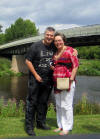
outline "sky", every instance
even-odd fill
[[[40,33],[43,33],[46,27],[51,26],[55,28],[56,30],[72,28],[73,27],[85,26],[89,25],[100,24],[100,0],[0,0],[0,25],[4,26],[3,27],[2,30],[5,31],[5,29],[9,27],[20,17],[24,19],[24,20],[29,19],[33,22],[34,22],[36,26]]]

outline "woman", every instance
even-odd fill
[[[71,129],[72,131],[73,123],[73,100],[75,88],[75,78],[77,71],[79,65],[77,56],[75,56],[73,55],[74,49],[71,47],[65,45],[65,36],[63,34],[57,33],[56,32],[54,39],[54,43],[57,49],[57,51],[54,56],[53,59],[54,66],[52,66],[53,71],[54,70],[53,74],[54,86],[54,90],[56,102],[57,121],[58,127],[58,128],[53,131],[56,132],[60,132],[59,135],[66,135],[68,134]],[[70,86],[69,89],[63,90],[61,90],[57,89],[57,79],[58,77],[62,78],[67,77],[69,77],[69,82]]]

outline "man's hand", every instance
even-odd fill
[[[36,80],[39,82],[43,82],[42,78],[37,74],[38,75],[35,75]]]
[[[30,61],[26,59],[26,62],[25,60],[27,67],[28,65],[29,70],[31,71],[35,78],[38,82],[43,82],[43,80],[42,79],[36,71],[31,61]]]
[[[55,67],[51,65],[50,64],[50,69],[54,70]]]

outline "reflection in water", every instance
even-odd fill
[[[18,100],[24,100],[24,102],[27,94],[27,81],[28,77],[26,76],[22,76],[24,77],[8,77],[0,78],[0,97],[3,96],[4,96],[4,99],[7,100],[10,98],[14,98]],[[77,82],[74,100],[75,103],[81,98],[83,94],[87,95],[87,96],[90,101],[94,101],[99,103],[100,101],[100,77],[96,77],[84,76],[78,76],[77,78]]]
[[[8,100],[10,98],[14,98],[18,100],[21,100],[19,99],[24,100],[25,100],[27,93],[27,76],[23,76],[25,77],[8,77],[0,78],[0,97],[2,97],[3,96],[5,100]]]
[[[5,99],[12,98],[12,97],[11,93],[8,93],[12,91],[10,90],[11,80],[6,77],[2,77],[4,78],[0,78],[0,97],[4,97]]]
[[[21,100],[19,99],[24,100],[25,100],[25,99],[27,92],[27,80],[26,76],[24,77],[12,77],[11,80],[11,90],[12,96],[18,100]]]

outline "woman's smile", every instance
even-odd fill
[[[57,48],[58,49],[59,49],[63,48],[64,44],[64,42],[61,37],[62,36],[56,36],[54,41],[55,45]]]

